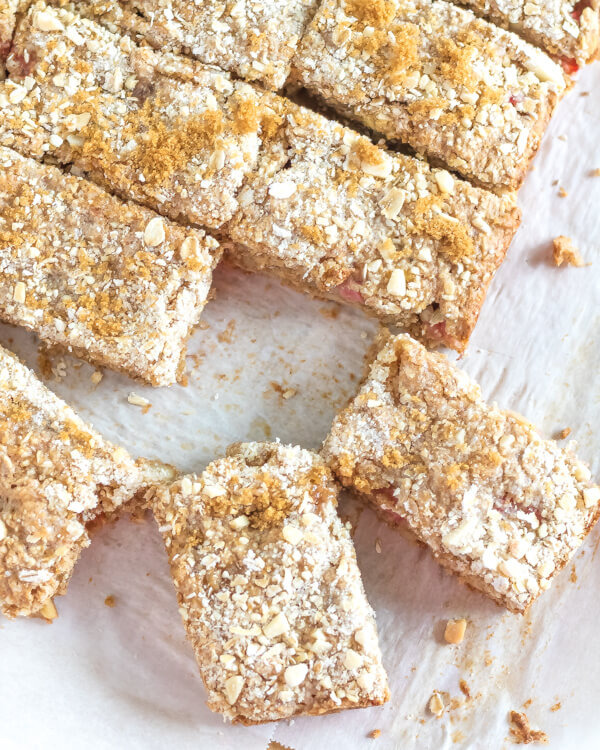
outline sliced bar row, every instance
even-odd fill
[[[163,215],[189,225],[202,225],[235,242],[230,257],[245,268],[270,270],[289,283],[312,293],[352,302],[432,344],[444,343],[462,351],[474,326],[490,280],[502,261],[520,219],[513,194],[494,195],[414,158],[387,152],[353,131],[278,96],[266,93],[199,64],[136,46],[128,37],[120,37],[85,18],[38,3],[19,24],[9,62],[10,78],[0,85],[0,143],[37,159],[55,160],[127,199],[143,203]]]

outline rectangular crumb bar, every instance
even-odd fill
[[[515,612],[524,612],[579,547],[600,514],[600,489],[590,483],[590,470],[574,456],[571,445],[565,451],[553,441],[543,440],[530,424],[517,415],[486,404],[477,385],[439,353],[430,353],[406,335],[382,337],[381,347],[357,396],[336,418],[322,454],[342,483],[373,504],[391,523],[405,523],[432,551],[438,561],[468,584]]]
[[[341,113],[360,122],[389,139],[406,143],[432,160],[440,162],[471,179],[487,186],[517,188],[524,178],[558,100],[567,88],[563,70],[546,54],[512,34],[477,18],[472,12],[440,0],[379,0],[369,3],[358,0],[324,0],[308,28],[295,59],[295,80]]]
[[[0,146],[0,320],[33,329],[44,342],[65,347],[93,363],[121,371],[155,385],[171,385],[183,376],[186,342],[201,314],[211,286],[213,269],[222,254],[217,242],[200,230],[187,230],[142,207],[118,200],[87,181],[26,158]]]
[[[80,419],[73,410],[46,388],[33,373],[8,352],[0,347],[0,611],[7,617],[35,615],[57,594],[63,594],[80,553],[90,542],[85,526],[101,514],[112,512],[136,493],[144,483],[144,472],[140,464],[133,461],[124,450],[109,443]]]
[[[521,217],[511,193],[499,196],[471,185],[417,159],[385,151],[347,128],[280,98],[272,96],[271,137],[265,137],[258,168],[249,177],[239,196],[240,210],[224,231],[237,244],[230,255],[235,262],[250,270],[269,270],[300,289],[363,306],[367,311],[433,344],[442,343],[462,351],[477,319],[488,285],[502,261]]]
[[[53,4],[66,6],[114,30],[125,32],[138,42],[145,41],[155,48],[192,56],[203,63],[216,66],[249,81],[255,81],[270,89],[280,89],[288,78],[292,59],[300,39],[317,5],[319,0],[243,0],[239,2],[174,0],[79,0],[70,3],[65,0],[52,0]]]
[[[600,0],[508,0],[460,0],[461,4],[469,6],[476,13],[494,22],[519,34],[532,43],[541,47],[550,54],[559,58],[565,68],[571,72],[598,56],[600,48]]]
[[[259,145],[260,118],[257,107],[262,94],[247,84],[233,81],[225,74],[196,63],[136,46],[128,36],[120,37],[89,20],[39,2],[33,5],[18,25],[7,68],[10,78],[0,86],[0,143],[39,159],[44,155],[64,164],[72,163],[94,180],[123,197],[146,205],[169,218],[215,229],[230,218],[236,207],[236,195],[246,174],[254,167]]]
[[[318,456],[306,450],[274,443],[252,443],[231,445],[227,457],[211,463],[201,475],[191,475],[154,493],[151,504],[165,542],[181,612],[209,697],[208,706],[235,722],[251,724],[381,704],[388,699],[387,679],[381,661],[374,614],[366,599],[349,531],[336,514],[338,489],[328,468]]]

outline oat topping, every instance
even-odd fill
[[[299,288],[366,307],[367,311],[403,327],[432,344],[443,342],[459,350],[464,348],[476,320],[490,282],[520,221],[513,195],[495,196],[411,157],[390,153],[341,125],[277,97],[271,99],[275,132],[261,153],[258,166],[239,195],[240,208],[225,232],[237,243],[230,254],[235,262],[251,270],[270,270]]]
[[[561,235],[553,240],[553,262],[558,268],[564,264],[582,268],[585,264],[581,255],[570,237]]]
[[[84,423],[70,408],[47,389],[36,376],[7,351],[0,349],[0,609],[6,617],[40,615],[50,621],[57,616],[52,597],[65,592],[68,581],[81,550],[90,544],[85,525],[101,514],[112,512],[146,484],[145,469],[141,463],[135,463],[123,449],[112,445]]]
[[[373,362],[368,376],[352,403],[336,419],[322,453],[342,483],[372,503],[392,523],[406,523],[417,537],[429,545],[438,561],[465,581],[515,612],[524,612],[579,547],[600,513],[600,489],[590,483],[590,470],[575,457],[571,443],[565,451],[553,441],[543,440],[529,423],[510,412],[485,404],[478,386],[440,354],[431,353],[406,335],[382,335],[380,350]]]
[[[146,205],[172,219],[216,229],[230,218],[236,207],[236,196],[246,173],[252,169],[257,156],[261,123],[259,108],[261,93],[244,83],[232,81],[227,74],[185,59],[138,46],[127,37],[120,37],[86,18],[35,2],[18,27],[7,66],[11,78],[0,89],[0,142],[37,159],[49,156],[61,163],[74,164],[78,170],[121,196]]]
[[[97,364],[120,370],[156,385],[170,385],[183,376],[186,340],[199,319],[210,289],[213,269],[222,253],[216,241],[199,230],[184,229],[142,207],[122,202],[83,179],[62,174],[58,169],[23,157],[8,148],[0,148],[0,319],[34,330],[47,344],[63,346]]]
[[[541,47],[561,60],[570,73],[578,66],[589,62],[597,56],[600,48],[600,2],[596,0],[523,0],[461,0],[461,4],[470,6],[476,13],[518,33],[531,42]]]
[[[66,5],[110,28],[126,32],[137,41],[145,41],[155,48],[192,56],[203,63],[217,66],[249,81],[256,81],[272,89],[280,89],[288,77],[291,59],[308,22],[318,4],[318,0],[239,0],[232,2],[217,0],[82,0],[68,3],[63,0],[53,0],[54,4]]]
[[[382,0],[376,4],[344,0],[325,0],[320,6],[301,43],[294,61],[294,79],[342,114],[359,121],[389,139],[402,141],[431,158],[441,161],[467,177],[494,187],[518,187],[524,178],[558,99],[567,90],[564,72],[547,55],[520,38],[477,18],[473,13],[441,0]],[[439,176],[449,189],[452,185],[443,172]]]
[[[349,532],[335,511],[338,489],[320,457],[300,448],[264,443],[231,445],[226,458],[212,462],[202,474],[186,476],[170,487],[155,491],[151,503],[168,552],[181,612],[208,693],[210,708],[235,721],[248,724],[286,718],[299,714],[320,714],[340,709],[382,704],[388,697],[387,682],[381,661],[373,612],[366,600]]]

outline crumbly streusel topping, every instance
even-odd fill
[[[557,101],[567,87],[562,69],[543,52],[513,35],[477,18],[473,13],[441,0],[378,0],[370,4],[355,0],[324,0],[308,28],[295,59],[296,78],[312,92],[343,113],[362,122],[391,139],[406,142],[419,151],[486,185],[519,187]]]
[[[550,53],[560,58],[570,66],[574,63],[580,65],[590,62],[598,53],[600,42],[600,0],[553,0],[549,2],[545,0],[461,0],[462,4],[468,5],[477,13],[517,32],[533,43],[545,49]]]
[[[476,321],[489,281],[502,261],[520,219],[513,194],[498,196],[472,186],[443,170],[430,168],[425,162],[383,150],[349,129],[280,98],[271,97],[273,137],[265,143],[258,166],[239,195],[239,211],[224,231],[243,246],[235,249],[232,257],[243,265],[255,264],[275,271],[297,283],[360,305],[433,343],[441,341],[462,350]]]
[[[137,41],[145,40],[154,47],[192,56],[203,63],[219,67],[250,81],[256,81],[272,89],[282,88],[289,74],[291,58],[319,0],[241,0],[230,2],[219,0],[79,0],[74,3],[63,0],[53,0],[53,4],[67,5],[81,14],[88,16],[112,29],[125,31]]]
[[[209,693],[209,707],[238,722],[251,723],[380,703],[387,699],[387,682],[381,661],[373,612],[366,599],[349,532],[339,519],[335,510],[338,490],[328,469],[318,456],[300,448],[264,443],[231,445],[226,458],[212,462],[200,476],[191,475],[154,494],[152,506],[164,538],[188,636],[195,649],[200,671]]]
[[[0,91],[0,142],[36,158],[49,156],[62,163],[71,163],[117,194],[144,204],[173,219],[217,228],[230,218],[236,207],[236,195],[246,174],[254,167],[259,145],[260,115],[260,92],[246,84],[232,81],[227,74],[175,56],[136,46],[129,37],[120,37],[88,19],[37,2],[18,26],[7,66],[10,76]]]
[[[574,553],[597,518],[600,507],[600,488],[590,483],[590,470],[573,455],[573,444],[565,451],[553,441],[543,440],[529,423],[519,416],[484,403],[478,386],[440,354],[430,353],[408,336],[389,337],[372,363],[368,377],[353,402],[337,417],[322,452],[343,484],[359,492],[396,521],[405,521],[421,540],[428,544],[442,563],[514,611],[524,611]]]
[[[63,593],[81,550],[90,543],[85,525],[100,513],[113,511],[136,492],[144,482],[144,467],[134,462],[122,448],[113,446],[85,424],[69,407],[46,388],[33,373],[6,350],[0,349],[0,611],[8,617],[35,614],[56,593]]]
[[[185,343],[193,325],[197,323],[209,293],[213,269],[221,254],[217,242],[200,230],[186,230],[144,208],[120,201],[83,179],[66,175],[53,167],[41,164],[0,146],[0,318],[33,329],[44,341],[73,348],[96,363],[119,369],[157,385],[169,385],[177,380],[185,353]]]

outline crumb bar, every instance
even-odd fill
[[[120,37],[86,18],[37,2],[18,25],[7,67],[10,78],[0,86],[0,143],[37,158],[46,157],[75,167],[122,197],[145,204],[169,218],[215,229],[230,218],[236,207],[236,195],[246,174],[252,169],[258,153],[260,120],[257,108],[261,94],[247,84],[232,81],[227,75],[193,61],[137,47],[128,36]]]
[[[64,593],[79,553],[90,543],[85,525],[101,514],[112,512],[141,489],[144,483],[144,468],[133,461],[123,449],[113,446],[83,422],[69,407],[46,388],[30,370],[4,349],[0,350],[0,612],[9,617],[34,615],[55,595]]]
[[[48,344],[61,345],[96,364],[119,370],[155,385],[171,385],[183,376],[186,340],[200,317],[210,289],[213,269],[222,254],[217,242],[200,230],[187,230],[138,205],[121,202],[87,181],[24,157],[0,146],[0,318],[6,322],[31,328]]]
[[[568,72],[573,72],[580,66],[589,62],[597,56],[600,49],[600,0],[553,0],[549,3],[545,0],[461,0],[462,5],[467,5],[480,15],[500,25],[516,32],[532,43],[538,45],[554,56],[558,57]]]
[[[229,254],[233,261],[250,270],[268,270],[302,290],[363,306],[368,312],[406,329],[431,344],[442,343],[462,351],[476,322],[489,282],[502,261],[521,217],[512,194],[498,196],[467,183],[414,158],[385,151],[353,131],[308,110],[273,95],[270,135],[266,133],[259,163],[239,195],[240,210],[224,231],[237,244]]]
[[[220,0],[168,0],[79,0],[67,3],[63,0],[53,0],[54,4],[67,5],[81,14],[90,17],[111,29],[123,31],[138,41],[145,41],[155,48],[193,56],[202,63],[217,66],[249,81],[255,81],[270,89],[281,89],[289,76],[291,61],[299,41],[317,5],[319,0],[245,0],[227,3]]]
[[[338,488],[320,457],[306,450],[274,443],[252,443],[231,445],[226,458],[212,462],[202,474],[186,476],[170,487],[156,490],[151,503],[166,545],[184,623],[209,695],[209,707],[237,723],[254,724],[305,714],[315,715],[348,708],[378,705],[388,700],[387,679],[381,661],[374,615],[365,595],[349,531],[336,514]]]
[[[374,505],[391,523],[404,523],[432,549],[437,560],[462,580],[515,612],[524,612],[579,547],[600,513],[600,488],[590,483],[590,470],[573,455],[572,445],[565,451],[553,441],[543,440],[524,418],[485,403],[478,386],[440,354],[429,352],[408,336],[385,336],[357,397],[337,416],[322,452],[341,482]]]
[[[347,117],[357,120],[393,141],[400,141],[471,179],[487,186],[517,188],[522,182],[553,111],[567,84],[563,70],[546,54],[516,36],[476,17],[472,12],[440,0],[379,0],[369,3],[358,0],[325,0],[320,6],[301,43],[295,62],[295,80]]]

